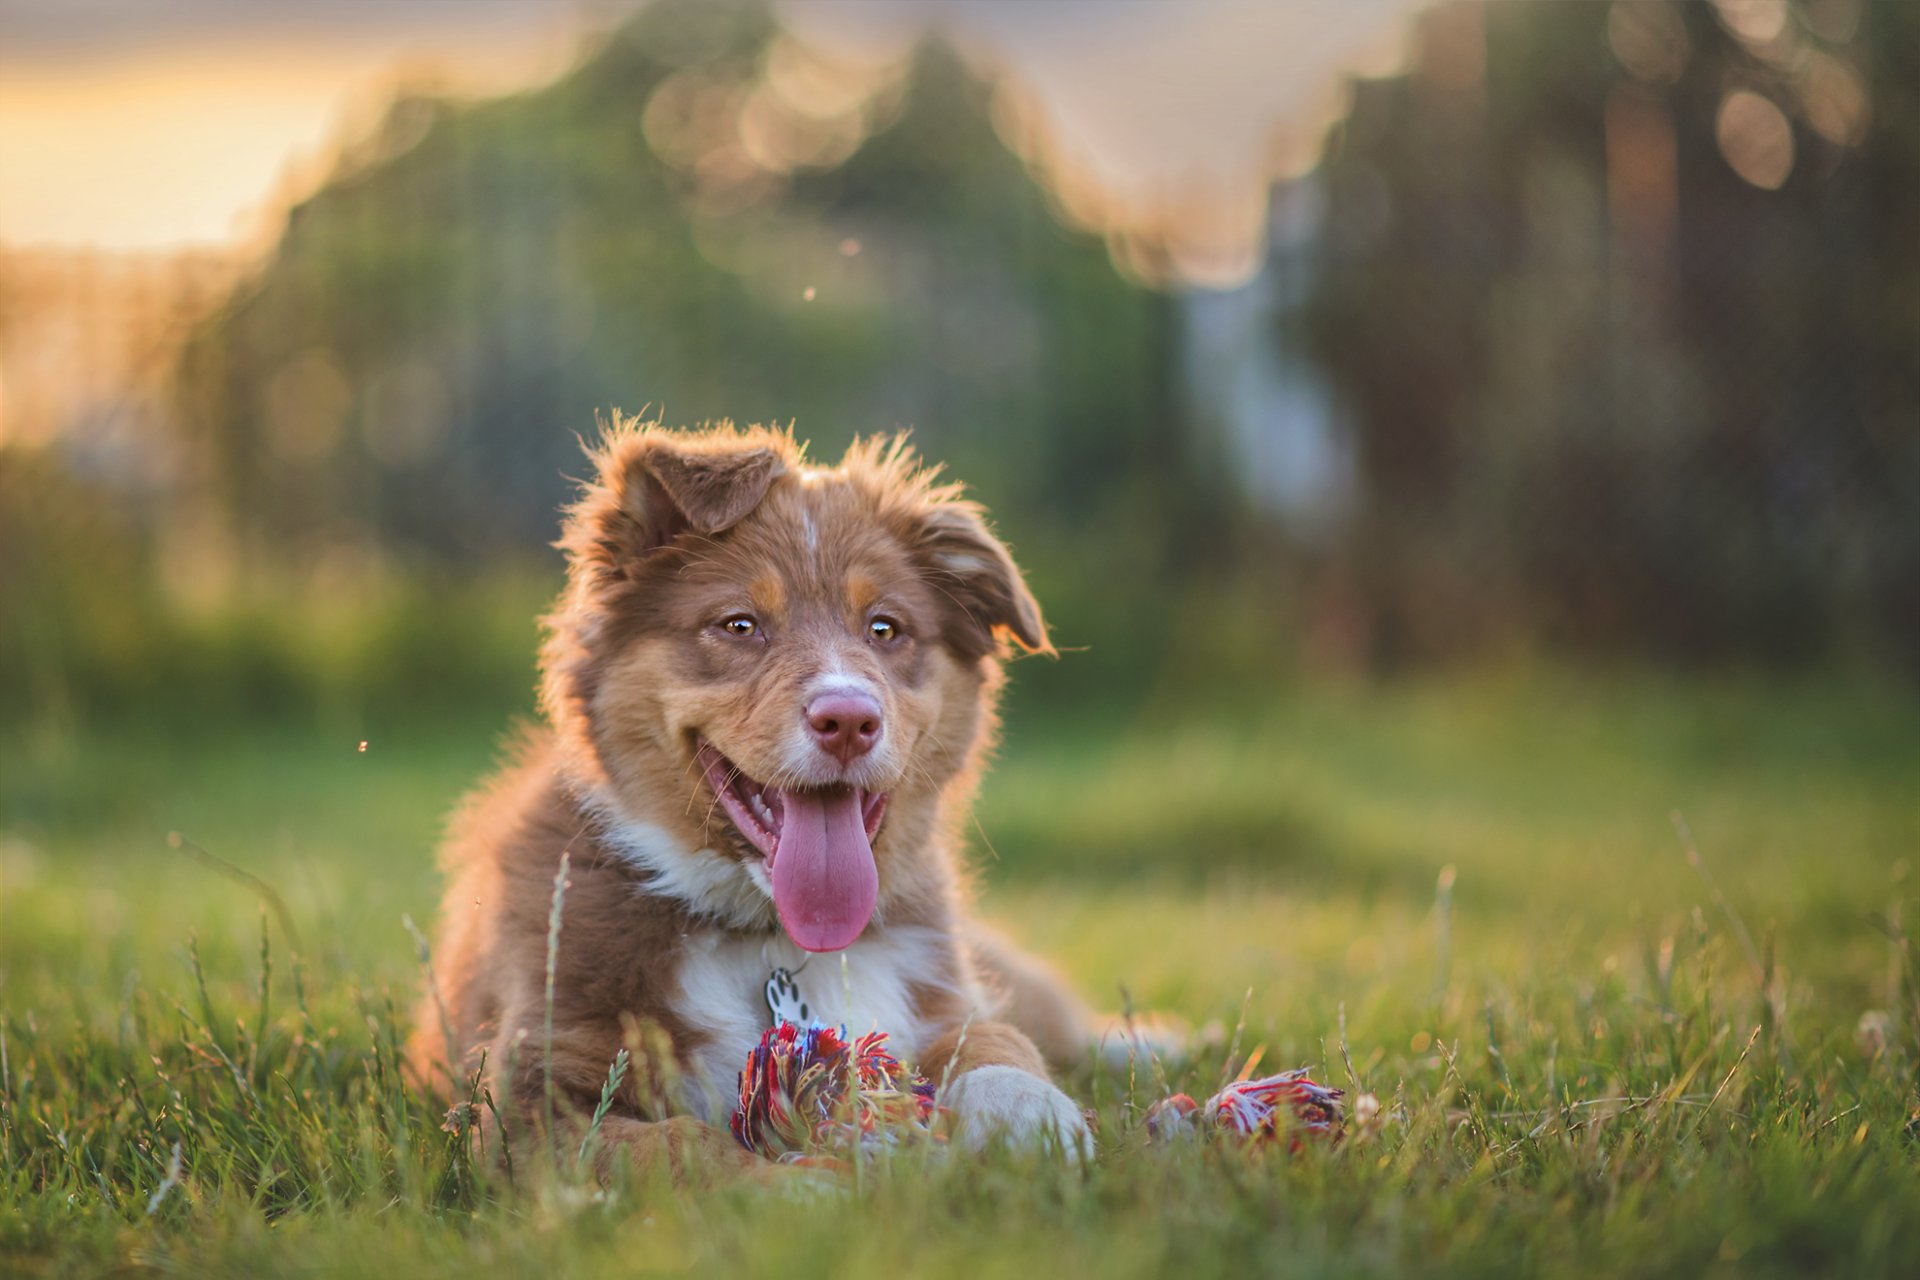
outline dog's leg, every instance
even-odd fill
[[[956,1118],[958,1139],[975,1151],[997,1139],[1019,1144],[1041,1144],[1056,1147],[1071,1160],[1093,1154],[1093,1140],[1078,1104],[1051,1083],[1040,1049],[1018,1028],[1001,1022],[979,1021],[954,1028],[934,1041],[920,1061],[919,1069],[941,1086],[941,1102]]]
[[[598,1129],[595,1159],[598,1174],[607,1178],[624,1162],[642,1179],[660,1178],[682,1185],[711,1185],[744,1176],[759,1178],[779,1176],[781,1168],[743,1148],[727,1130],[684,1115],[655,1120],[641,1118],[642,1098],[651,1088],[646,1063],[636,1063]],[[574,1028],[556,1033],[552,1048],[551,1140],[563,1160],[580,1148],[621,1040],[617,1031]],[[515,1152],[538,1151],[542,1134],[548,1132],[547,1072],[541,1056],[542,1028],[498,1034],[488,1050],[488,1082],[494,1097],[503,1101],[502,1111]]]
[[[1129,1056],[1178,1057],[1187,1039],[1179,1026],[1155,1014],[1125,1018],[1118,1014],[1096,1014],[1048,964],[976,920],[966,926],[969,952],[984,985],[999,999],[999,1015],[1025,1032],[1055,1069],[1067,1069],[1083,1063],[1091,1052],[1110,1065],[1124,1067]]]
[[[966,940],[971,959],[986,989],[997,999],[999,1016],[1025,1033],[1050,1065],[1060,1070],[1074,1067],[1084,1060],[1092,1037],[1096,1017],[1059,974],[1038,958],[1020,949],[1004,936],[975,920],[966,925]]]

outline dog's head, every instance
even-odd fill
[[[665,888],[720,917],[765,916],[769,900],[792,941],[811,951],[840,950],[857,938],[879,906],[929,888],[929,847],[956,800],[964,804],[974,764],[990,734],[1000,658],[1011,643],[1033,652],[1050,650],[1041,614],[1005,547],[991,534],[978,508],[920,466],[900,441],[856,444],[836,467],[810,466],[790,435],[759,428],[682,433],[618,421],[592,455],[598,474],[568,515],[561,545],[569,556],[569,589],[550,621],[544,673],[544,704],[578,770],[635,837],[625,842]]]

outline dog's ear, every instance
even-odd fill
[[[1054,654],[1041,610],[1005,545],[989,530],[980,508],[970,501],[950,500],[937,503],[923,516],[915,554],[943,600],[954,606],[949,633],[960,649],[975,658],[994,651],[1008,638],[1028,652]]]
[[[734,526],[756,508],[787,464],[779,450],[748,437],[719,434],[694,438],[643,427],[636,429],[616,428],[593,454],[598,477],[569,514],[561,545],[576,562],[618,575],[683,533],[716,534]]]
[[[675,516],[694,532],[711,535],[738,523],[762,501],[775,478],[784,470],[780,457],[769,447],[683,449],[661,440],[639,456],[638,463],[658,487]],[[662,505],[650,499],[649,505]]]

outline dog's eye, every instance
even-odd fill
[[[877,616],[868,623],[870,638],[882,642],[892,642],[900,637],[901,631],[899,624],[893,619],[883,616]]]
[[[724,619],[720,624],[721,629],[728,635],[739,638],[753,637],[759,630],[757,622],[751,615],[737,614]]]

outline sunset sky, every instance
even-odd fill
[[[223,244],[265,230],[284,199],[309,181],[333,140],[374,118],[396,79],[429,79],[459,91],[485,93],[537,81],[563,70],[583,36],[634,6],[611,0],[0,0],[0,244],[146,249]],[[801,36],[823,46],[883,55],[936,26],[1012,69],[1037,92],[1061,141],[1109,184],[1141,201],[1197,183],[1245,192],[1266,174],[1303,163],[1346,74],[1392,66],[1408,0],[785,0],[779,8]]]

